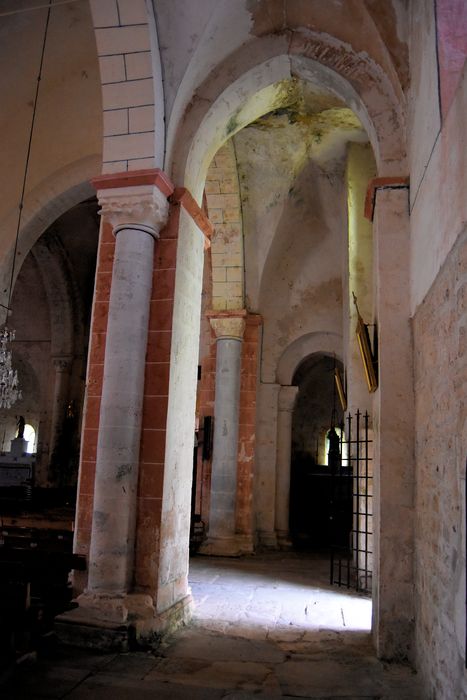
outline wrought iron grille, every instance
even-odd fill
[[[373,561],[373,445],[368,413],[362,414],[358,410],[354,417],[349,414],[341,431],[340,454],[330,461],[332,472],[332,498],[330,510],[331,550],[330,563],[330,583],[367,593],[371,592]]]

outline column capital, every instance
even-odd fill
[[[144,231],[156,237],[167,221],[169,208],[167,198],[173,194],[174,186],[164,172],[159,169],[148,169],[102,175],[95,178],[91,181],[97,192],[98,200],[101,207],[100,213],[112,224],[115,234],[123,228],[133,228]]]
[[[168,219],[169,205],[167,198],[155,185],[137,185],[133,186],[103,189],[97,192],[101,215],[112,225],[115,236],[121,229],[132,228],[145,231],[158,239],[159,232],[165,225]]]
[[[207,312],[207,316],[214,331],[216,336],[216,340],[224,338],[230,338],[242,341],[245,330],[247,311],[243,309],[244,310],[226,311],[211,311]]]
[[[58,356],[53,358],[53,363],[54,367],[57,372],[65,372],[70,370],[72,364],[73,358],[70,356]]]
[[[294,407],[296,398],[299,388],[298,386],[281,386],[279,391],[278,398],[278,410],[282,412],[292,412]]]

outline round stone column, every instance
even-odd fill
[[[52,408],[52,415],[50,432],[49,451],[50,458],[49,459],[52,469],[52,473],[49,478],[58,478],[56,471],[60,466],[57,462],[57,451],[65,417],[66,408],[70,376],[70,372],[72,365],[73,358],[68,356],[62,357],[53,357],[53,363],[55,371],[54,388],[54,392]]]
[[[211,325],[215,332],[217,341],[214,422],[213,455],[211,478],[211,490],[209,519],[208,540],[203,549],[204,553],[223,555],[235,555],[239,553],[239,544],[236,540],[235,529],[237,482],[237,463],[241,364],[242,343],[245,326],[245,311],[210,316]]]
[[[145,367],[153,268],[154,242],[167,219],[168,211],[168,200],[155,185],[112,188],[98,192],[103,217],[112,224],[116,240],[110,296],[99,425],[89,566],[88,588],[83,597],[119,598],[130,590],[133,573],[136,503]],[[125,617],[125,610],[116,604],[115,618]]]
[[[275,525],[277,540],[279,547],[287,547],[291,546],[289,535],[289,513],[290,491],[291,456],[292,424],[292,415],[298,390],[297,386],[281,386],[279,391],[278,402],[276,473],[276,508]]]

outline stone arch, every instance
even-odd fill
[[[236,158],[233,141],[229,139],[216,154],[208,170],[205,189],[209,220],[214,224],[214,233],[211,240],[212,292],[212,306],[213,310],[241,309],[244,305],[244,257],[242,216]]]
[[[89,2],[17,7],[3,19],[5,40],[2,44],[1,52],[5,67],[2,77],[2,133],[4,137],[4,153],[2,179],[2,200],[0,210],[0,303],[6,305],[9,292],[13,252],[16,247],[15,273],[19,272],[22,262],[36,241],[54,220],[75,204],[93,195],[89,180],[101,170],[102,117],[97,58]],[[20,201],[22,209],[18,241],[17,234]]]
[[[71,287],[70,277],[67,273],[68,264],[63,247],[58,240],[46,242],[39,240],[30,252],[36,261],[42,278],[48,301],[51,325],[51,352],[53,357],[72,357],[75,349],[75,343],[73,318],[74,307],[73,300],[75,296]]]
[[[163,166],[164,143],[165,139],[162,75],[155,20],[150,4],[142,0],[120,3],[89,0],[95,33],[101,79],[104,122],[102,172],[108,173],[151,168]]]
[[[77,204],[96,194],[89,181],[98,166],[99,160],[97,156],[84,159],[75,163],[70,166],[55,173],[31,191],[28,202],[23,211],[22,224],[17,246],[13,281],[14,285],[22,264],[28,254],[43,233],[63,214]],[[7,301],[15,242],[11,239],[4,255],[1,265],[0,281],[3,297],[0,301],[6,305]],[[5,228],[11,230],[17,216],[17,211],[11,210],[10,214],[4,221]]]
[[[342,362],[342,336],[334,333],[324,332],[315,332],[306,334],[298,338],[289,345],[284,351],[280,358],[277,368],[277,382],[281,385],[291,385],[293,380],[294,375],[300,364],[312,355],[319,353],[334,356]]]
[[[24,396],[30,403],[23,402],[25,414],[36,418],[33,424],[38,436],[40,450],[37,462],[37,485],[56,485],[63,475],[73,480],[71,466],[76,462],[80,427],[79,420],[84,389],[83,371],[85,367],[87,344],[86,308],[90,298],[93,273],[90,239],[97,246],[96,201],[90,199],[69,208],[65,206],[89,191],[87,184],[58,197],[46,213],[30,223],[33,240],[39,235],[17,273],[17,281],[12,298],[13,324],[18,331],[15,358],[20,369],[22,356],[29,359],[40,385],[33,395],[26,385]],[[68,404],[72,405],[75,420],[67,420],[65,408]],[[58,445],[62,449],[61,460],[56,456]],[[54,218],[60,208],[66,209],[65,213]],[[63,454],[65,443],[68,451],[66,463]],[[60,470],[60,461],[67,466]]]
[[[328,521],[329,514],[325,505],[331,495],[319,474],[321,469],[327,465],[328,448],[327,439],[331,426],[343,428],[343,412],[338,400],[334,379],[334,371],[336,366],[342,371],[342,362],[336,358],[334,353],[315,351],[303,358],[294,372],[293,383],[297,393],[292,415],[290,440],[291,444],[290,457],[286,464],[282,464],[282,469],[288,469],[290,483],[289,518],[290,538],[296,545],[301,546],[306,543],[312,547],[328,546],[333,544],[325,525]],[[346,513],[350,516],[349,508]]]
[[[22,397],[15,405],[13,411],[8,409],[0,409],[0,419],[3,427],[0,448],[3,453],[9,451],[10,441],[16,436],[17,420],[17,416],[22,415],[27,417],[27,423],[31,424],[35,430],[37,435],[41,418],[40,403],[41,405],[40,382],[36,370],[33,366],[28,358],[21,354],[15,352],[14,359],[14,365],[18,372],[22,393]]]
[[[378,66],[371,60],[365,61],[351,50],[338,42],[338,52],[329,37],[316,34],[307,41],[304,34],[293,32],[286,43],[285,36],[262,38],[242,48],[242,53],[229,57],[194,95],[190,106],[179,126],[173,126],[168,138],[166,166],[176,180],[183,181],[199,202],[207,169],[216,151],[230,137],[245,126],[269,111],[287,104],[287,87],[285,81],[300,77],[314,84],[318,89],[324,85],[347,104],[359,118],[367,132],[374,150],[380,175],[400,174],[400,169],[405,167],[405,118],[399,97],[394,91],[393,86]]]

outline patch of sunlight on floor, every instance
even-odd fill
[[[329,585],[329,559],[308,553],[277,552],[236,558],[223,558],[199,556],[192,557],[190,564],[190,582],[194,603],[193,621],[196,625],[210,630],[253,639],[268,639],[294,642],[342,638],[342,641],[368,637],[371,629],[372,599],[347,589]]]

